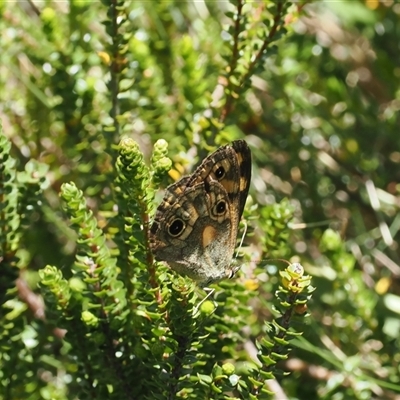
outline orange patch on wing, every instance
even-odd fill
[[[207,247],[215,238],[217,236],[217,232],[215,228],[212,226],[209,225],[204,228],[202,236],[202,242],[203,248]]]
[[[246,178],[242,177],[240,179],[240,191],[242,191],[246,188],[248,184],[248,180]]]
[[[235,187],[236,189],[237,183],[235,181],[231,180],[222,180],[221,183],[225,189],[228,193],[232,193],[235,192]]]

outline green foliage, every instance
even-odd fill
[[[129,2],[125,1],[1,3],[2,58],[0,66],[1,117],[4,129],[0,136],[0,398],[9,399],[261,399],[286,397],[292,399],[393,398],[400,392],[399,253],[399,104],[397,48],[400,39],[398,3],[373,1],[292,3],[288,1],[231,2]],[[240,228],[242,266],[234,280],[217,283],[210,298],[189,279],[173,273],[166,265],[155,263],[148,244],[148,229],[159,200],[158,189],[187,173],[217,146],[245,137],[253,153],[253,183]]]
[[[4,398],[17,397],[24,397],[24,391],[34,391],[39,392],[44,385],[33,375],[31,366],[39,354],[46,356],[41,340],[40,335],[42,328],[40,322],[41,315],[38,311],[36,316],[39,320],[31,325],[25,324],[25,315],[28,310],[26,288],[18,276],[20,270],[28,260],[21,245],[27,235],[26,227],[36,213],[40,213],[42,191],[49,185],[46,177],[47,167],[39,162],[32,160],[26,164],[24,171],[16,171],[16,161],[10,154],[11,142],[4,136],[0,125],[0,241],[1,245],[0,256],[1,269],[0,288],[0,351],[1,379]],[[21,386],[22,380],[29,380],[30,384],[26,386]],[[46,361],[42,359],[37,364],[42,368]],[[19,299],[16,293],[19,288]],[[25,362],[18,363],[19,359]]]

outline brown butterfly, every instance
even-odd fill
[[[154,221],[150,229],[150,246],[157,261],[166,261],[172,269],[195,280],[202,287],[225,278],[232,278],[239,268],[233,265],[232,260],[236,242],[239,222],[242,215],[249,189],[251,177],[251,152],[245,140],[237,140],[228,145],[219,148],[205,159],[192,175],[184,177],[167,188],[164,198],[157,210]]]

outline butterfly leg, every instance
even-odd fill
[[[197,314],[201,305],[212,295],[215,290],[215,289],[207,287],[203,287],[203,290],[207,293],[206,295],[199,303],[195,308],[194,310],[194,314]]]

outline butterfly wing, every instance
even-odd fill
[[[150,230],[150,245],[155,258],[160,261],[165,261],[175,270],[179,273],[187,275],[202,285],[233,275],[231,265],[232,258],[235,246],[239,221],[243,211],[249,188],[251,176],[251,153],[245,141],[240,140],[221,148],[206,158],[193,174],[180,180],[167,188],[164,198],[157,210],[155,218]]]
[[[237,140],[228,145],[221,147],[205,159],[190,177],[187,183],[188,187],[200,182],[218,181],[223,186],[227,193],[230,201],[237,211],[234,223],[238,225],[243,212],[248,194],[251,178],[251,152],[247,144],[244,140]]]
[[[150,231],[150,242],[153,254],[157,260],[167,262],[171,268],[181,274],[187,275],[202,285],[206,282],[219,280],[226,276],[226,266],[230,263],[232,255],[227,251],[231,245],[232,218],[231,211],[225,189],[217,182],[212,182],[207,186],[202,182],[186,189],[182,196],[178,182],[167,189],[167,193],[157,212],[156,217]]]

